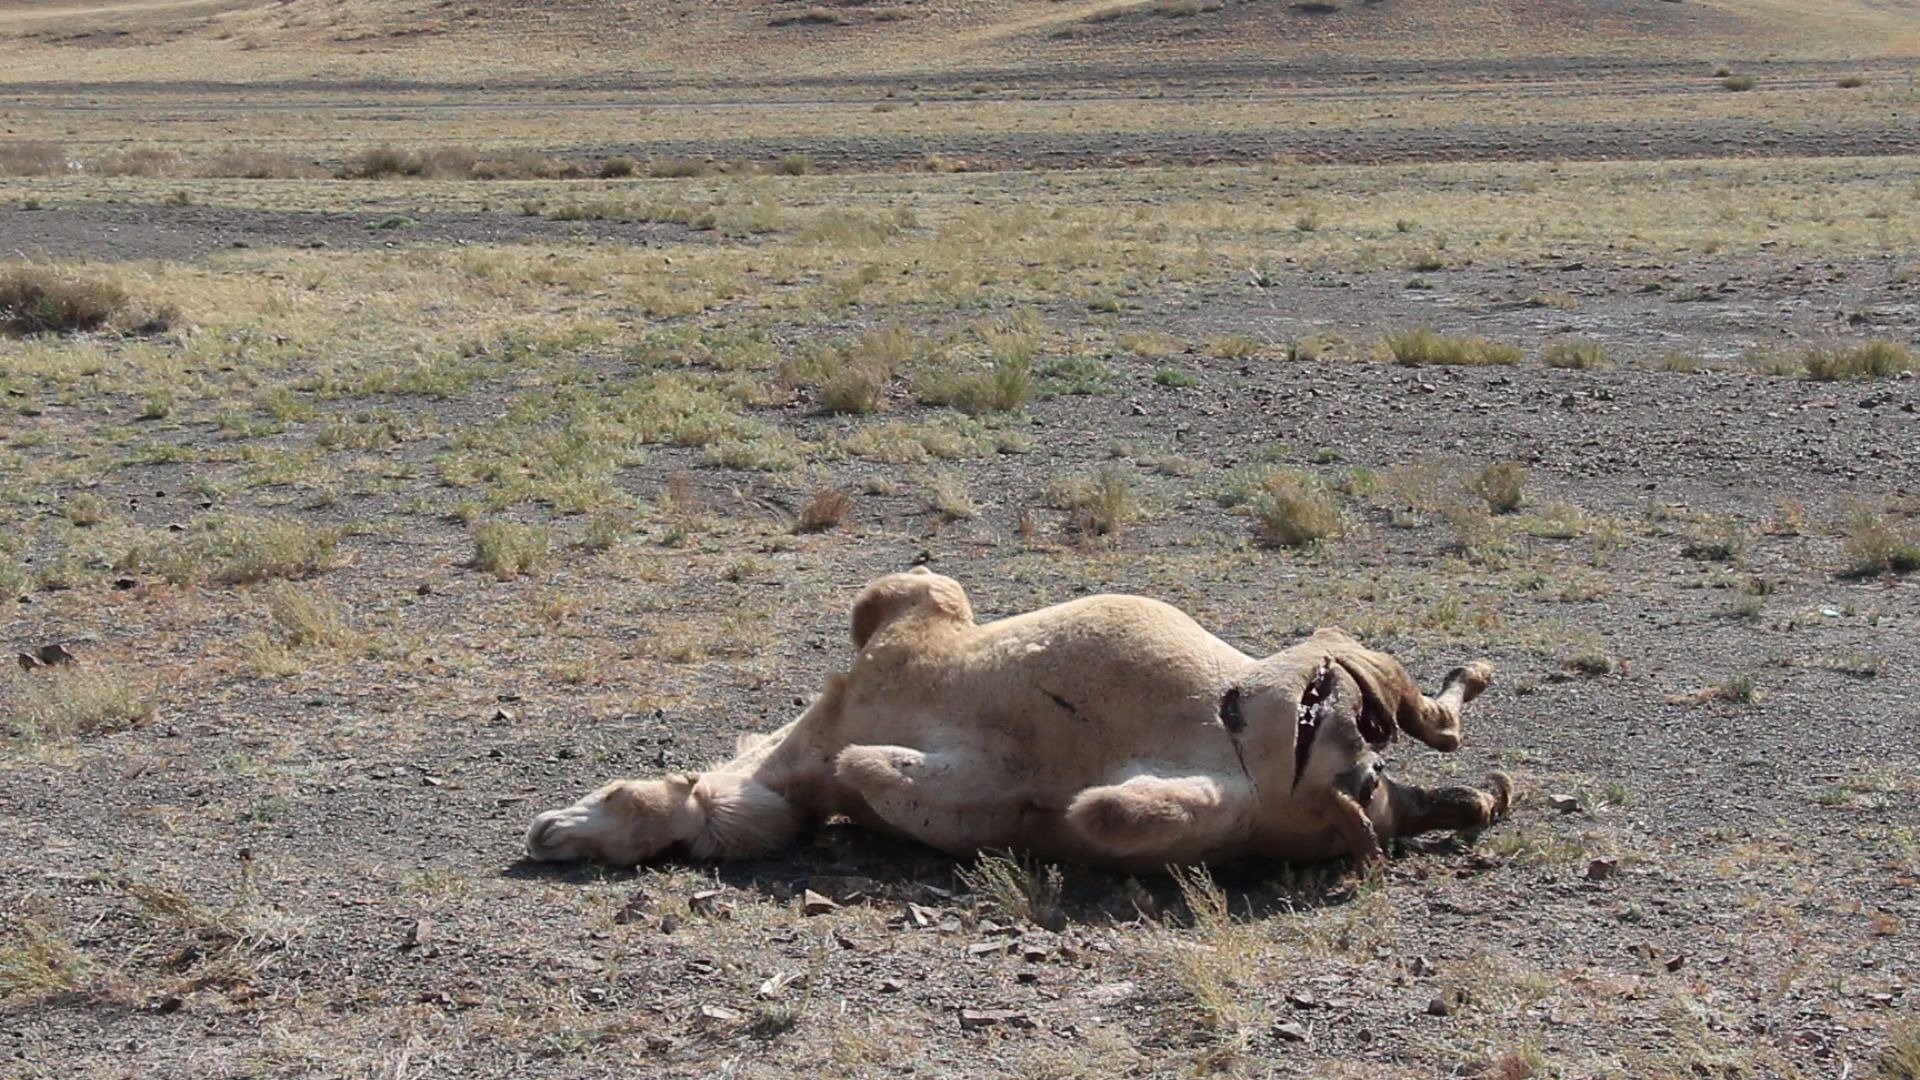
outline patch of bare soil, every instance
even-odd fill
[[[61,258],[194,260],[221,250],[263,247],[359,249],[417,244],[616,241],[636,245],[665,241],[684,242],[694,230],[672,224],[610,221],[559,221],[539,216],[490,213],[364,211],[340,212],[283,211],[202,205],[90,203],[68,207],[0,210],[0,243],[8,254]]]

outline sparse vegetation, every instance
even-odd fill
[[[1526,467],[1518,461],[1502,461],[1490,465],[1469,477],[1464,483],[1465,489],[1483,499],[1491,512],[1497,514],[1513,513],[1522,507],[1525,500]]]
[[[1850,0],[1794,22],[1808,42],[1762,41],[1759,18],[1660,48],[1725,50],[1769,92],[1734,93],[1641,55],[1644,27],[1689,10],[1656,5],[1552,27],[1549,78],[1513,80],[1538,14],[1486,21],[1391,4],[1221,9],[1173,18],[1140,7],[835,5],[780,31],[733,11],[720,49],[701,10],[649,37],[565,4],[500,20],[447,10],[277,8],[14,12],[0,232],[32,269],[126,293],[101,324],[0,337],[0,592],[20,651],[65,639],[77,664],[0,671],[0,795],[14,832],[0,977],[20,1069],[243,1076],[996,1072],[1037,1078],[1262,1074],[1784,1076],[1871,1071],[1902,1046],[1903,883],[1920,871],[1910,762],[1878,746],[1913,694],[1904,573],[1920,571],[1908,462],[1903,298],[1920,276],[1913,164],[1876,139],[1912,95],[1886,56],[1858,66],[1869,91],[1830,90],[1878,33],[1828,31],[1866,8]],[[1404,656],[1423,687],[1469,656],[1499,659],[1502,678],[1466,737],[1517,778],[1516,813],[1481,836],[1407,842],[1382,882],[1330,865],[1222,868],[1212,881],[1016,865],[997,875],[836,828],[755,865],[504,872],[528,817],[607,778],[699,770],[743,731],[776,728],[846,660],[844,605],[861,580],[920,559],[967,584],[982,621],[1108,589],[1169,599],[1243,649],[1276,649],[1329,622]],[[1507,454],[1530,469],[1509,512],[1461,483]],[[1221,94],[1221,44],[1290,73]],[[1687,742],[1687,762],[1648,772],[1647,724]],[[1739,808],[1676,807],[1731,774]],[[498,522],[528,531],[482,566],[482,538]],[[1729,560],[1681,554],[1733,521]],[[1802,345],[1819,322],[1863,339]],[[1456,770],[1392,752],[1424,781]],[[1752,465],[1729,487],[1721,441]],[[1604,729],[1615,760],[1572,749]],[[1598,160],[1552,160],[1588,138]]]
[[[502,520],[480,522],[472,528],[473,555],[472,566],[501,580],[507,580],[536,572],[546,563],[551,545],[551,534],[545,526]]]
[[[1384,343],[1394,362],[1406,366],[1439,365],[1509,365],[1517,363],[1523,355],[1518,347],[1473,336],[1450,336],[1438,333],[1430,327],[1423,326],[1389,334]]]
[[[1575,338],[1551,342],[1542,351],[1541,360],[1547,367],[1586,370],[1602,369],[1613,366],[1611,358],[1603,343],[1590,339]]]
[[[10,914],[0,924],[5,930],[0,935],[0,1002],[9,1006],[55,993],[77,989],[92,967],[85,954],[73,944],[65,927],[60,922],[29,909]]]
[[[1903,524],[1890,516],[1861,506],[1854,511],[1844,526],[1844,549],[1847,560],[1847,572],[1857,576],[1920,571],[1920,519],[1910,519]]]
[[[1340,514],[1324,482],[1312,474],[1288,468],[1274,468],[1265,471],[1254,483],[1248,503],[1259,537],[1268,544],[1286,547],[1305,547],[1338,535],[1341,530]]]
[[[1070,511],[1072,526],[1084,537],[1103,537],[1117,541],[1130,521],[1139,516],[1140,504],[1132,480],[1120,466],[1108,464],[1091,474],[1061,478],[1049,484],[1047,495],[1050,505]]]
[[[1875,341],[1857,345],[1809,350],[1804,357],[1805,372],[1808,378],[1824,381],[1884,378],[1916,370],[1916,363],[1912,351],[1904,345],[1888,341]]]
[[[1,718],[15,737],[32,742],[119,731],[151,721],[159,704],[153,686],[146,675],[114,667],[90,664],[57,666],[14,676],[0,675],[0,687],[10,704]]]
[[[837,528],[846,520],[853,507],[853,500],[845,491],[831,487],[823,487],[815,492],[798,513],[794,529],[799,532],[819,532]]]
[[[136,334],[159,333],[169,328],[178,316],[172,308],[147,306],[133,299],[126,290],[112,280],[50,266],[15,265],[0,271],[0,334],[19,336],[41,334],[68,334],[102,331]]]

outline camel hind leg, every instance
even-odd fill
[[[901,746],[860,744],[846,747],[834,759],[835,778],[856,793],[885,824],[916,840],[950,852],[963,853],[987,847],[1010,846],[1016,838],[1021,803],[1006,790],[1004,771],[995,767],[989,758],[968,750],[924,751]]]

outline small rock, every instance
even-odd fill
[[[802,913],[806,916],[817,916],[836,910],[839,906],[835,901],[813,890],[809,889],[803,891],[802,900]]]
[[[1453,1011],[1453,1005],[1443,998],[1437,997],[1430,1000],[1425,1011],[1429,1016],[1446,1017],[1451,1015]]]
[[[1116,1005],[1132,998],[1138,994],[1138,986],[1133,981],[1121,981],[1096,985],[1080,992],[1077,996],[1083,1000],[1096,1005]]]
[[[1570,813],[1578,811],[1581,807],[1579,801],[1575,796],[1564,794],[1549,795],[1547,801],[1550,807],[1563,813]]]
[[[758,997],[763,1000],[775,1000],[783,996],[788,986],[805,979],[803,973],[795,971],[777,973],[762,982],[757,991]]]
[[[1297,1009],[1306,1010],[1318,1007],[1320,1003],[1312,994],[1304,991],[1294,991],[1287,994],[1287,1001]]]
[[[505,708],[497,708],[492,715],[491,720],[496,723],[504,723],[514,721],[515,715],[512,711]]]
[[[628,925],[653,913],[655,905],[652,897],[644,892],[635,892],[614,916],[614,922],[618,925]]]
[[[430,918],[424,916],[415,920],[409,928],[403,948],[411,950],[420,947],[431,940],[436,929],[434,921]]]
[[[1436,970],[1433,964],[1424,956],[1415,956],[1408,963],[1408,969],[1415,977],[1424,977],[1432,975]]]
[[[1291,1042],[1305,1042],[1308,1036],[1307,1029],[1299,1023],[1293,1022],[1284,1022],[1274,1025],[1273,1034],[1282,1041]]]
[[[1004,953],[1009,947],[1011,943],[1004,939],[991,941],[979,942],[968,945],[965,952],[970,956],[980,956],[995,953]]]
[[[1668,959],[1665,963],[1666,970],[1670,972],[1678,972],[1685,965],[1686,957],[1684,954],[1679,954]]]
[[[924,929],[933,926],[938,920],[939,914],[937,910],[921,905],[909,902],[906,906],[906,924],[915,928]]]
[[[53,643],[33,648],[19,654],[19,663],[24,670],[33,670],[38,668],[71,665],[77,658],[63,644]]]
[[[694,892],[688,899],[688,908],[691,913],[703,916],[712,916],[716,911],[719,905],[719,900],[724,891],[716,888]]]
[[[709,1025],[728,1025],[736,1023],[741,1019],[742,1014],[736,1010],[722,1006],[702,1005],[698,1011],[698,1018],[701,1023]]]
[[[1618,860],[1609,857],[1591,859],[1587,867],[1585,876],[1588,880],[1597,882],[1606,880],[1613,876],[1618,867]]]
[[[879,989],[884,993],[896,993],[903,989],[904,985],[899,979],[890,977],[882,980],[880,984]]]

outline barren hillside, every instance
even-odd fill
[[[784,77],[1124,64],[1325,63],[1567,56],[1687,59],[1879,57],[1920,53],[1920,5],[1908,0],[1851,0],[1825,5],[1799,0],[1452,0],[1418,3],[1404,0],[568,0],[538,6],[495,0],[5,0],[0,3],[0,69],[20,81],[218,80],[364,78],[480,81],[568,76],[595,83],[639,78]]]

